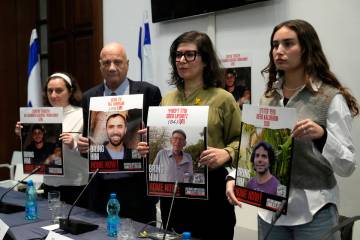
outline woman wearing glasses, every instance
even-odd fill
[[[233,231],[236,220],[233,207],[227,202],[225,194],[225,180],[227,173],[224,165],[230,165],[237,153],[237,149],[240,131],[240,112],[239,107],[232,95],[220,87],[224,76],[219,66],[218,59],[210,39],[206,34],[194,31],[182,33],[172,44],[170,50],[170,61],[172,68],[170,84],[175,85],[177,89],[169,93],[162,99],[161,106],[189,106],[194,105],[209,106],[208,129],[208,148],[202,152],[199,162],[209,167],[208,191],[210,200],[175,199],[168,228],[178,232],[191,231],[193,236],[202,239],[233,239]],[[162,219],[165,224],[169,212],[171,199],[163,198],[161,202]],[[148,151],[148,146],[143,142],[137,147],[142,155]]]

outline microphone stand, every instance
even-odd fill
[[[168,228],[168,226],[171,215],[174,202],[174,201],[176,194],[178,183],[177,179],[174,186],[173,196],[172,194],[172,199],[170,207],[170,209],[166,224],[164,233],[163,238],[163,240],[165,240]]]
[[[85,187],[83,189],[74,202],[69,211],[67,218],[61,218],[59,219],[60,229],[72,234],[75,235],[81,234],[87,232],[92,231],[98,228],[98,225],[93,224],[85,222],[85,221],[70,219],[70,216],[73,209],[76,204],[85,191],[99,171],[99,169],[96,169],[96,170]]]
[[[20,212],[25,210],[25,207],[13,204],[7,203],[5,203],[2,201],[6,194],[13,190],[13,189],[21,183],[24,183],[24,180],[31,176],[40,170],[41,168],[42,167],[38,166],[29,174],[21,180],[17,182],[14,186],[10,187],[9,189],[4,192],[0,198],[0,213],[10,214],[11,213]]]
[[[272,218],[271,225],[265,236],[263,240],[266,240],[269,236],[272,230],[272,229],[279,218],[280,218],[281,214],[281,213],[286,205],[286,200],[282,200],[282,201],[278,209],[274,214]]]

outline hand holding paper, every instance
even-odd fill
[[[206,150],[201,153],[199,162],[203,165],[205,165],[212,169],[215,169],[223,165],[228,161],[230,160],[230,156],[228,152],[226,150],[222,149],[215,148],[211,147],[208,147],[207,150]]]

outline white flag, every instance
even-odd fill
[[[39,56],[40,48],[37,34],[36,29],[33,29],[31,34],[30,43],[28,69],[28,98],[27,105],[30,107],[38,107],[42,106],[42,93],[41,80],[40,63]]]
[[[143,24],[140,28],[139,34],[138,55],[139,58],[141,63],[141,81],[146,81],[155,84],[154,82],[153,75],[152,60],[151,43],[150,30],[147,12],[145,10]]]

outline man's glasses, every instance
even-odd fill
[[[175,60],[176,62],[180,62],[182,57],[184,56],[184,57],[187,62],[191,62],[195,61],[197,55],[201,55],[200,54],[198,51],[194,50],[190,51],[186,51],[184,52],[176,51],[175,56]]]

